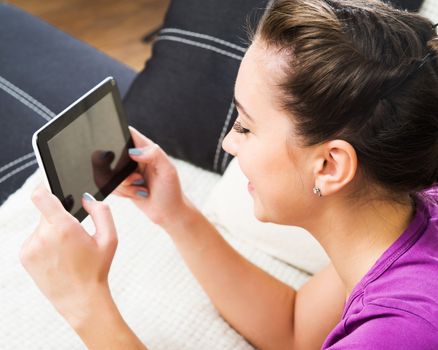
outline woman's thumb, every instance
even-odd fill
[[[96,231],[94,237],[94,238],[99,245],[114,245],[114,251],[117,245],[117,234],[115,226],[111,212],[109,206],[105,203],[98,201],[90,194],[86,192],[83,195],[83,205],[85,209],[90,215],[94,223]]]

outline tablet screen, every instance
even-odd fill
[[[125,142],[119,121],[116,115],[116,111],[111,94],[108,94],[97,103],[71,123],[68,127],[64,129],[47,142],[53,160],[60,184],[66,198],[70,195],[75,199],[80,199],[84,189],[88,189],[89,193],[94,194],[100,190],[105,184],[105,179],[101,181],[89,181],[95,167],[101,165],[98,158],[113,157],[112,162],[108,165],[112,171],[121,159]],[[75,212],[81,208],[80,200],[74,200],[71,211]],[[111,130],[110,136],[107,131]]]
[[[80,100],[59,116],[55,122],[50,124],[38,134],[38,146],[51,189],[60,199],[66,209],[81,221],[87,215],[82,206],[81,200],[83,192],[88,192],[100,200],[106,197],[130,173],[135,169],[136,163],[132,161],[128,155],[128,148],[133,146],[122,111],[119,97],[109,83],[105,85]]]

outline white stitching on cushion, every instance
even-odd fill
[[[37,163],[37,160],[35,159],[31,161],[26,163],[0,178],[0,184],[7,180],[7,179],[11,177],[17,173],[31,166],[36,163]]]
[[[4,78],[0,76],[0,83],[1,83],[17,93],[41,110],[46,113],[49,117],[53,118],[57,115],[41,103],[31,96]]]
[[[227,41],[208,35],[195,32],[191,31],[184,30],[176,28],[165,28],[160,31],[160,33],[176,33],[195,37],[213,41],[222,45],[227,46],[234,49],[242,52],[245,53],[247,49],[244,47],[239,46]]]
[[[174,36],[164,35],[166,36],[160,36],[155,40],[157,41],[164,40],[168,40],[183,43],[189,45],[195,46],[215,52],[232,58],[240,61],[244,58],[243,57],[222,49],[218,48],[214,46],[198,42],[195,41]]]
[[[186,44],[200,47],[209,50],[237,59],[241,61],[243,57],[222,49],[220,49],[214,46],[175,36],[171,36],[167,35],[162,36],[160,35],[155,41],[164,40],[169,40],[179,42]],[[229,109],[216,149],[214,160],[213,169],[218,172],[218,166],[221,149],[223,140],[235,107],[233,102],[232,102]],[[210,40],[218,42],[231,47],[230,45],[238,46],[207,35],[170,28],[160,31],[163,32],[168,32],[183,33],[183,32],[192,34],[194,36],[202,38],[209,38]],[[222,170],[225,166],[226,162],[228,158],[228,155],[225,151],[226,154],[222,163]],[[239,50],[246,51],[246,50],[240,47],[239,46]]]
[[[0,88],[2,89],[9,94],[28,107],[34,111],[42,117],[47,121],[50,121],[51,119],[48,115],[33,104],[27,100],[11,89],[0,82]]]
[[[31,152],[14,160],[7,164],[1,167],[0,168],[0,173],[13,166],[25,160],[34,156],[34,154],[35,153]]]
[[[225,170],[225,167],[227,163],[227,161],[230,155],[229,153],[225,152],[225,154],[222,161],[221,170],[222,174]]]
[[[234,99],[230,105],[226,119],[223,127],[221,133],[217,146],[215,155],[213,169],[218,172],[218,165],[220,153],[222,149],[222,142],[225,136],[225,134],[232,116],[235,107],[234,103]]]

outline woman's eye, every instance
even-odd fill
[[[238,121],[236,121],[233,126],[233,130],[237,132],[238,133],[240,133],[245,134],[250,132],[250,130],[243,127],[242,126],[240,122]]]

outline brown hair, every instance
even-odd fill
[[[283,80],[279,84],[281,91],[281,106],[292,115],[300,137],[306,145],[313,145],[335,138],[342,139],[350,143],[356,150],[361,171],[370,179],[396,194],[418,192],[438,182],[438,42],[436,30],[429,20],[417,14],[399,10],[375,0],[274,0],[259,24],[255,36],[270,48],[286,54],[287,66]]]

